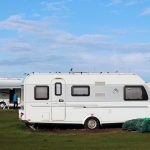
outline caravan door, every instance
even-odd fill
[[[52,121],[61,121],[65,120],[66,112],[66,111],[65,104],[66,106],[65,99],[65,91],[66,93],[65,86],[65,82],[64,80],[60,78],[55,78],[57,79],[52,80],[52,95],[51,110],[51,115]]]

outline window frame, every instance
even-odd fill
[[[62,94],[62,83],[60,82],[56,82],[55,85],[55,92],[55,96],[61,96]],[[57,94],[57,91],[56,93],[57,89],[57,85],[56,87],[57,84],[60,84],[60,94]]]
[[[34,99],[37,100],[49,100],[49,86],[45,85],[38,85],[34,87]],[[47,98],[37,98],[36,95],[36,88],[38,88],[39,87],[46,87],[47,89]]]
[[[124,86],[124,100],[127,101],[148,101],[148,94],[144,86],[140,85],[128,85]],[[141,88],[142,92],[142,99],[127,99],[126,96],[126,88]],[[143,96],[143,94],[144,94],[144,95]]]
[[[88,85],[73,85],[71,88],[71,96],[84,96],[82,97],[90,96],[90,86]],[[73,92],[74,88],[88,88],[88,94],[84,95],[86,94],[74,94]]]

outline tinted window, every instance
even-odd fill
[[[49,98],[49,87],[47,86],[36,86],[34,90],[36,90],[34,92],[34,96],[36,100],[48,100]]]
[[[62,94],[62,83],[57,82],[56,84],[55,82],[55,95],[57,96],[61,96]]]
[[[127,100],[148,100],[148,96],[146,91],[144,87],[142,86],[125,86],[124,93],[124,99]]]
[[[90,87],[88,86],[72,86],[71,91],[71,95],[74,96],[89,96],[90,94]]]

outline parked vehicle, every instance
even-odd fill
[[[20,79],[14,78],[0,78],[0,108],[4,108],[3,109],[7,107],[13,106],[13,95],[15,92],[18,98],[18,103],[21,104],[21,100],[24,98],[21,96],[24,96],[20,93],[23,93],[23,79],[19,78]]]
[[[122,123],[128,120],[142,117],[150,117],[150,90],[147,83],[144,82],[142,78],[135,74],[119,73],[67,73],[69,74],[57,73],[54,74],[50,73],[35,73],[27,76],[24,81],[24,109],[19,109],[19,115],[20,119],[27,123],[31,124],[42,123],[51,123],[74,124],[83,124],[86,128],[91,129],[95,129],[100,127],[100,125],[111,123]]]

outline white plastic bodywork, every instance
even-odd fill
[[[101,124],[110,123],[121,123],[127,120],[137,118],[146,117],[150,117],[150,106],[149,99],[146,101],[124,101],[124,85],[135,85],[144,86],[146,90],[149,98],[150,94],[148,86],[140,77],[134,74],[118,74],[114,73],[114,74],[109,73],[105,74],[101,73],[94,74],[90,73],[84,74],[76,73],[78,74],[49,74],[35,73],[27,76],[24,82],[24,110],[20,110],[20,114],[24,114],[19,118],[25,121],[31,123],[65,123],[80,124],[84,124],[85,120],[90,117],[95,117],[99,120]],[[34,87],[38,85],[44,85],[49,86],[49,100],[34,100]],[[90,96],[84,96],[86,97],[78,96],[71,96],[71,87],[74,85],[90,85]],[[62,87],[62,96],[55,96],[54,85],[57,82],[61,82],[63,86]],[[63,99],[63,102],[59,102],[60,99]]]

